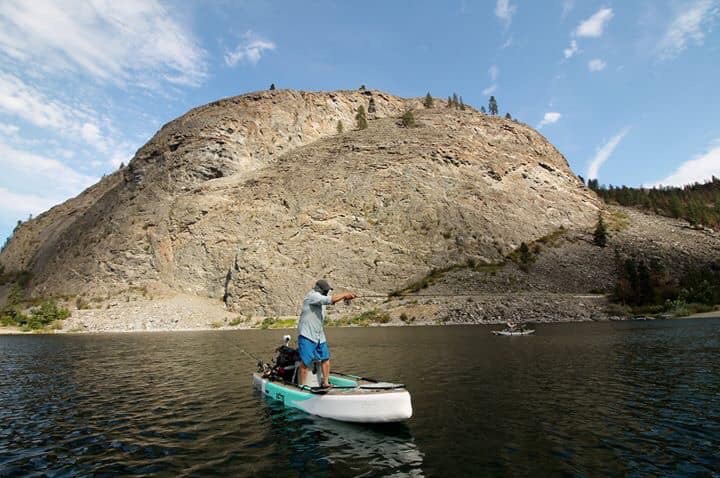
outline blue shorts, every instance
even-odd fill
[[[327,342],[317,343],[301,335],[298,338],[298,352],[303,363],[308,367],[311,365],[314,360],[324,361],[330,359],[330,353],[327,344]]]

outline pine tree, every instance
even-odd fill
[[[359,87],[359,91],[364,91],[366,90],[366,86],[363,84]]]
[[[528,272],[530,265],[532,261],[532,257],[528,245],[524,242],[522,242],[518,250],[519,265],[522,271]]]
[[[494,96],[491,96],[489,100],[488,109],[489,113],[492,115],[497,115],[498,113],[498,107],[497,102]]]
[[[449,95],[447,101],[447,106],[448,108],[452,107],[452,99]]]
[[[371,114],[376,112],[376,106],[374,98],[371,97],[369,101],[368,108],[367,112]]]
[[[125,167],[125,166],[124,162],[121,162],[118,169],[121,170]]]
[[[269,90],[272,91],[276,89],[275,84],[273,83],[271,83]]]
[[[596,226],[594,233],[594,237],[593,240],[594,244],[600,247],[605,247],[607,244],[607,230],[603,220],[602,214],[600,214]]]
[[[363,105],[360,105],[357,110],[356,117],[355,115],[357,129],[362,130],[366,129],[368,126],[365,110]]]
[[[459,96],[459,106],[461,110],[465,110],[466,108],[464,103],[461,96],[460,98]]]
[[[411,110],[407,110],[403,115],[401,119],[404,127],[411,127],[415,126],[415,121],[414,116]]]
[[[342,121],[338,120],[337,125],[337,132],[338,134],[342,134],[344,131],[344,127]]]
[[[682,213],[682,205],[677,195],[671,195],[669,203],[669,212],[672,218],[677,218],[681,217]]]
[[[452,100],[452,105],[457,108],[458,106],[459,108],[459,99],[457,94],[455,93],[453,93]]]
[[[483,114],[487,114],[487,112],[484,106],[481,106],[480,111]]]
[[[507,114],[506,112],[505,119],[512,120],[511,114],[508,112]]]
[[[426,96],[423,103],[426,109],[427,107],[428,109],[433,107],[433,99],[429,91],[426,95]]]
[[[6,306],[13,307],[17,306],[23,301],[24,293],[20,285],[16,283],[11,287],[8,296],[6,300]]]
[[[585,185],[585,181],[583,176],[579,175],[578,174],[578,179],[580,180],[583,185]]]

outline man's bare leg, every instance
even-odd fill
[[[321,362],[321,366],[323,378],[323,386],[329,386],[330,366],[330,360],[326,360]]]
[[[305,384],[307,373],[307,368],[301,360],[300,362],[299,371],[298,384],[301,386]]]

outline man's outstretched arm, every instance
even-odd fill
[[[346,293],[338,294],[333,294],[331,297],[331,303],[334,304],[341,301],[346,300],[351,300],[357,297],[355,294],[348,292],[344,292]]]

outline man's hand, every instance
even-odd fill
[[[344,301],[348,302],[353,299],[357,298],[357,295],[353,293],[349,292],[344,292],[346,293],[338,294],[334,294],[331,298],[333,304],[338,303],[336,302]]]

